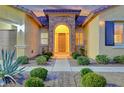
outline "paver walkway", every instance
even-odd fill
[[[55,64],[52,70],[53,71],[71,71],[71,68],[68,60],[66,59],[57,59],[55,62]]]

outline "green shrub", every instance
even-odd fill
[[[25,81],[25,87],[44,87],[44,85],[43,80],[37,77],[31,77]]]
[[[82,77],[81,78],[81,85],[87,87],[105,87],[107,83],[105,78],[102,76],[95,73],[89,73],[87,74]]]
[[[48,55],[49,57],[53,56],[53,53],[51,52],[48,52],[44,53],[44,55]]]
[[[36,68],[31,71],[30,74],[31,77],[37,77],[43,79],[41,80],[45,80],[47,76],[48,70],[44,68],[39,67],[41,68]]]
[[[116,56],[112,59],[117,63],[124,63],[124,55],[120,55],[122,56]]]
[[[72,55],[73,59],[76,59],[80,56],[82,56],[77,52],[73,52]]]
[[[79,49],[82,56],[86,56],[86,52],[85,48],[81,48]]]
[[[88,57],[83,56],[79,56],[77,59],[78,64],[81,65],[86,65],[90,64],[90,61]]]
[[[29,58],[26,56],[21,56],[16,59],[21,62],[21,64],[28,64],[29,62]],[[22,61],[20,61],[20,60],[21,60]]]
[[[50,58],[48,55],[42,55],[47,58],[45,59],[48,61]]]
[[[88,73],[92,73],[93,71],[91,69],[87,68],[82,68],[84,69],[81,69],[80,73],[82,77]]]
[[[47,58],[44,56],[40,56],[36,58],[36,61],[38,65],[46,64],[47,62]]]
[[[108,64],[110,60],[110,58],[106,55],[97,55],[95,59],[96,59],[97,63],[104,64]]]

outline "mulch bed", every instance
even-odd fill
[[[73,72],[49,72],[47,78],[44,82],[45,83],[45,87],[81,87],[80,82],[80,77],[81,79],[80,74],[81,73]],[[106,79],[107,81],[107,83],[106,87],[124,87],[124,73],[107,72],[102,73],[101,72],[97,74],[103,75]],[[22,75],[26,78],[20,79],[20,83],[17,84],[16,87],[24,87],[24,80],[28,78],[29,77],[29,73],[25,73]]]

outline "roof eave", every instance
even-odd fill
[[[84,26],[93,18],[100,13],[110,8],[115,7],[112,5],[108,7],[98,12],[99,11],[95,12],[91,12],[86,19],[82,25],[83,26]]]

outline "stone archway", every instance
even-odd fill
[[[64,16],[49,16],[49,51],[54,52],[54,41],[55,29],[58,25],[63,24],[67,26],[68,26],[69,30],[69,37],[70,41],[69,44],[70,42],[70,46],[69,50],[70,48],[70,53],[75,51],[75,16],[70,16],[64,17],[66,16],[62,17]]]
[[[69,54],[70,52],[70,38],[69,31],[70,33],[68,26],[66,25],[62,25],[64,24],[60,25],[62,24],[56,26],[58,27],[55,28],[54,39],[54,53],[60,53]]]

